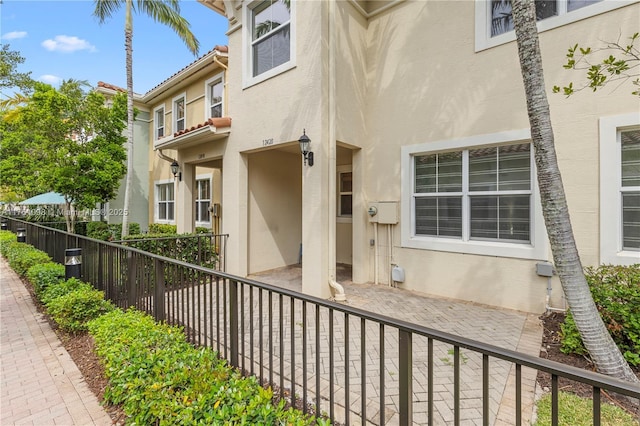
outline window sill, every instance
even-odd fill
[[[601,256],[601,263],[604,264],[627,265],[640,264],[640,252],[628,251],[623,250],[616,253],[608,253]]]
[[[295,61],[290,60],[290,61],[280,65],[257,76],[251,77],[245,76],[243,83],[242,89],[246,89],[267,80],[279,75],[296,67]]]
[[[403,247],[410,248],[466,254],[500,257],[539,260],[546,260],[548,256],[546,247],[536,247],[530,244],[518,244],[494,242],[476,241],[463,241],[455,239],[420,237],[412,237],[402,241]]]
[[[352,221],[352,217],[343,216],[339,216],[336,218],[336,222],[339,223],[347,223],[351,224],[353,220]]]

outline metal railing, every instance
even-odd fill
[[[106,297],[122,308],[134,306],[167,323],[182,325],[193,344],[209,346],[245,373],[257,376],[263,384],[273,386],[275,394],[306,412],[312,411],[344,424],[459,424],[473,420],[487,425],[499,422],[518,425],[529,422],[532,402],[524,397],[526,383],[540,371],[551,375],[551,399],[552,425],[558,425],[560,377],[587,384],[593,388],[593,425],[600,425],[601,394],[605,391],[640,399],[640,387],[606,376],[355,308],[120,245],[71,235],[63,232],[9,219],[10,228],[27,227],[27,242],[59,259],[64,247],[81,247],[83,251],[83,278],[105,292]],[[507,418],[499,409],[507,393],[513,401],[513,409]],[[495,378],[494,371],[503,371],[504,380]]]

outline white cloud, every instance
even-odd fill
[[[26,31],[14,31],[5,34],[0,37],[4,40],[12,40],[17,39],[24,38],[28,35]]]
[[[62,78],[58,77],[59,76],[45,74],[39,77],[39,81],[55,86],[60,84],[62,82]]]
[[[94,53],[97,49],[87,41],[74,36],[59,35],[52,39],[48,39],[42,42],[42,46],[51,51],[57,51],[65,53],[69,53],[81,50],[87,50]]]

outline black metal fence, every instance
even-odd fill
[[[602,390],[640,399],[640,388],[636,385],[594,373],[358,309],[124,246],[86,238],[12,219],[5,219],[13,232],[20,226],[27,229],[27,242],[48,253],[58,262],[62,262],[65,248],[83,248],[83,279],[105,292],[106,297],[122,308],[133,306],[154,316],[157,320],[182,325],[193,343],[212,347],[233,365],[258,378],[294,406],[328,416],[334,421],[345,424],[478,424],[529,424],[536,374],[540,371],[551,375],[552,425],[558,425],[559,395],[559,378],[565,378],[590,385],[593,389],[593,424],[599,426]],[[510,410],[503,410],[506,399],[513,402]]]

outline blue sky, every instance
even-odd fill
[[[93,15],[93,0],[60,1],[2,0],[0,7],[0,30],[1,44],[10,44],[10,50],[18,51],[26,60],[18,69],[22,72],[32,71],[32,78],[57,86],[62,79],[86,80],[94,86],[101,81],[126,88],[124,37],[124,9],[101,26]],[[171,29],[137,13],[134,18],[133,53],[134,92],[144,93],[196,59],[189,51],[182,41]],[[226,18],[193,0],[183,0],[181,4],[181,13],[191,25],[191,29],[200,43],[200,56],[218,45],[227,45],[226,31],[228,27]]]

